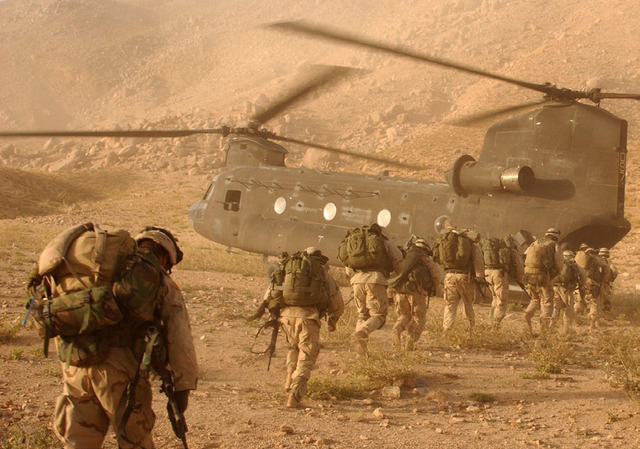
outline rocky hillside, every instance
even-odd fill
[[[370,51],[286,34],[261,26],[276,21],[306,19],[513,78],[577,89],[599,88],[616,92],[640,92],[640,40],[636,38],[640,14],[633,0],[539,0],[400,0],[396,1],[282,0],[216,0],[157,0],[0,0],[0,130],[163,128],[233,126],[286,91],[315,63],[345,65],[363,70],[358,75],[267,123],[278,133],[368,153],[376,153],[424,165],[425,169],[408,175],[442,179],[442,171],[462,152],[476,154],[490,121],[466,129],[450,124],[452,120],[474,113],[539,99],[540,94],[493,80]],[[118,139],[0,140],[0,161],[7,167],[53,172],[119,166],[129,169],[174,170],[211,174],[222,164],[221,141],[215,136],[166,140]],[[626,210],[634,225],[640,224],[634,154],[640,139],[640,101],[609,100],[601,106],[629,121],[630,164]],[[378,171],[380,166],[343,159],[337,168]],[[640,252],[637,235],[634,230],[625,241],[629,256]],[[301,163],[304,149],[291,147],[290,164]],[[305,164],[314,164],[313,154],[306,154]]]

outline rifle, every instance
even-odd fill
[[[483,288],[488,288],[489,285],[485,279],[481,280],[475,277],[473,277],[473,281],[477,288],[484,302],[487,302],[487,298],[484,292]]]
[[[182,442],[185,449],[188,449],[186,437],[186,433],[188,430],[185,418],[183,413],[178,405],[175,395],[173,376],[171,372],[163,366],[158,373],[162,383],[160,391],[164,393],[167,397],[167,408],[168,416],[172,426],[174,433]]]
[[[150,365],[154,372],[160,377],[161,383],[161,387],[160,391],[167,396],[167,408],[168,416],[175,434],[182,442],[184,448],[188,449],[186,437],[188,429],[183,412],[180,408],[175,397],[175,390],[173,378],[173,374],[167,369],[163,353],[165,353],[165,342],[162,334],[153,327],[148,331],[149,338],[156,338],[152,344]],[[145,351],[142,364],[148,363],[148,351]],[[154,332],[158,334],[152,336]]]
[[[521,288],[524,294],[530,299],[532,299],[531,298],[526,289],[526,287],[523,282],[516,281],[517,285]]]
[[[267,354],[268,358],[267,371],[269,371],[272,357],[275,355],[276,345],[279,329],[279,309],[275,309],[270,311],[269,319],[262,325],[254,337],[254,341],[251,347],[250,352],[254,354]],[[269,328],[270,326],[272,330],[270,342],[266,350],[262,351],[255,351],[254,347],[259,336],[263,330]]]

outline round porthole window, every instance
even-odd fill
[[[282,214],[286,210],[287,202],[286,204],[286,199],[284,197],[280,197],[275,201],[274,208],[275,212],[278,214]]]
[[[330,221],[334,219],[337,213],[337,208],[335,204],[333,203],[328,203],[324,208],[323,213],[324,219]]]
[[[389,210],[384,209],[380,211],[377,217],[377,222],[380,226],[385,227],[386,227],[390,224],[391,220],[391,214]]]

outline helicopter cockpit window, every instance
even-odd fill
[[[385,227],[389,225],[391,221],[391,214],[389,210],[384,209],[379,212],[379,213],[377,217],[377,222],[381,227]]]
[[[274,208],[275,212],[278,214],[282,214],[286,210],[287,204],[286,200],[284,197],[280,197],[275,201]]]
[[[337,213],[337,208],[335,204],[333,203],[328,203],[324,208],[323,213],[324,219],[330,221],[334,219]]]
[[[239,211],[240,205],[241,191],[235,190],[227,190],[224,203],[224,210],[235,211]]]

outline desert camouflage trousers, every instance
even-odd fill
[[[356,325],[356,333],[364,334],[367,336],[372,332],[381,328],[385,324],[388,309],[389,301],[387,293],[387,286],[379,284],[369,283],[357,283],[353,284],[354,300],[358,313],[358,317]]]
[[[525,311],[524,318],[529,324],[536,311],[540,310],[540,324],[542,329],[545,330],[550,326],[553,312],[554,302],[554,294],[553,287],[550,283],[549,276],[546,274],[525,273],[525,282],[527,287],[527,291],[530,297],[530,301]]]
[[[601,292],[603,307],[603,312],[610,312],[611,310],[612,285],[606,282],[604,282],[602,286]]]
[[[456,316],[458,304],[462,300],[464,308],[465,314],[469,322],[469,329],[471,333],[475,325],[475,314],[473,306],[475,299],[475,292],[473,282],[467,274],[459,273],[446,273],[444,281],[444,300],[445,304],[443,322],[443,330],[446,332],[453,328]]]
[[[509,290],[508,274],[504,270],[494,269],[485,269],[485,278],[490,287],[492,295],[492,302],[491,306],[492,312],[492,316],[495,326],[499,325],[504,318],[506,314]]]
[[[63,366],[63,394],[57,398],[54,416],[54,430],[59,439],[64,443],[66,449],[100,449],[110,424],[114,427],[117,435],[116,424],[125,408],[118,406],[129,382],[135,375],[135,360],[129,351],[133,366],[129,363],[102,363],[86,367]],[[151,434],[155,421],[155,415],[152,409],[152,391],[149,381],[141,376],[136,389],[135,406],[126,425],[123,438],[118,439],[119,448],[124,449],[134,448],[153,449],[154,445]],[[113,353],[125,348],[114,348],[109,358],[113,358]],[[116,409],[119,413],[116,417]]]
[[[575,301],[574,292],[562,285],[556,285],[554,288],[554,306],[552,316],[552,326],[555,326],[558,321],[559,321],[560,311],[564,310],[563,320],[565,331],[570,329],[575,321],[574,303]]]
[[[399,339],[403,332],[407,332],[409,339],[413,342],[417,342],[425,329],[427,308],[426,298],[423,294],[417,293],[407,293],[393,292],[395,310],[397,315],[397,319],[392,331],[397,338]]]
[[[599,320],[602,318],[604,306],[604,297],[602,294],[600,285],[588,278],[585,288],[585,299],[586,305],[589,311],[588,315],[590,319],[590,328],[592,329],[599,325]]]
[[[288,343],[289,347],[286,359],[287,371],[287,380],[285,384],[285,389],[296,393],[296,399],[299,401],[306,391],[307,382],[311,375],[311,372],[318,358],[320,346],[320,324],[317,319],[294,317],[280,317],[280,322]]]

